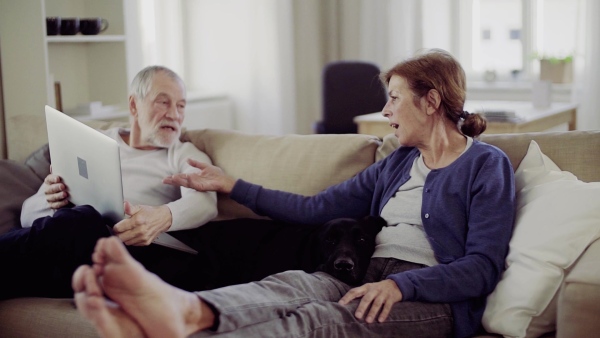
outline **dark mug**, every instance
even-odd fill
[[[63,35],[76,35],[79,31],[79,18],[62,18],[61,23],[60,30],[60,34]]]
[[[108,28],[108,21],[105,19],[99,17],[97,18],[84,18],[80,19],[80,32],[84,35],[96,35],[104,31]]]
[[[46,19],[46,23],[47,35],[58,35],[60,30],[61,24],[61,18],[59,17],[47,17]]]

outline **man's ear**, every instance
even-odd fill
[[[138,111],[137,104],[135,97],[132,95],[130,95],[129,98],[129,107],[130,115],[136,119]]]
[[[439,93],[436,89],[431,89],[425,96],[427,104],[427,113],[428,115],[432,115],[433,113],[439,109],[441,102],[441,97]]]

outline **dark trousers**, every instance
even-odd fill
[[[197,291],[262,279],[270,274],[292,269],[315,270],[316,258],[312,256],[314,226],[287,224],[268,220],[239,219],[228,221],[211,222],[195,229],[171,232],[169,233],[197,250],[198,256],[153,244],[149,246],[127,246],[130,254],[147,269],[174,286],[190,291]],[[98,239],[110,236],[110,232],[99,214],[90,206],[77,206],[58,210],[54,215],[36,220],[31,228],[18,229],[0,236],[0,299],[19,297],[51,297],[55,298],[72,297],[71,278],[76,268],[83,264],[91,264],[91,255]]]

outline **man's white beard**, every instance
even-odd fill
[[[146,140],[148,143],[156,147],[163,148],[168,148],[173,145],[180,135],[180,132],[175,135],[171,136],[171,134],[165,135],[161,135],[160,130],[156,131],[155,131],[149,135],[148,136]]]

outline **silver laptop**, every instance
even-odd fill
[[[117,141],[98,131],[49,106],[45,106],[47,128],[52,168],[52,172],[60,176],[69,190],[70,202],[76,205],[91,204],[105,219],[110,227],[125,218],[119,149]],[[153,243],[197,255],[197,251],[167,233],[161,233]]]

